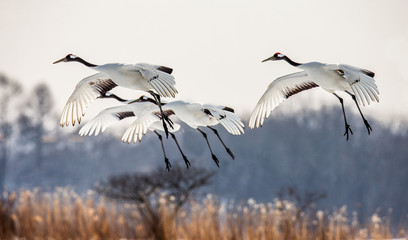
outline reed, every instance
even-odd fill
[[[357,212],[349,215],[345,206],[330,213],[318,210],[299,213],[298,208],[293,202],[277,199],[270,203],[258,203],[251,198],[246,202],[236,203],[232,201],[227,202],[210,195],[198,201],[191,200],[175,214],[174,205],[169,198],[156,199],[159,203],[155,210],[159,212],[161,227],[151,225],[150,221],[141,214],[140,207],[130,203],[110,201],[92,194],[80,196],[68,188],[60,188],[51,193],[43,193],[36,190],[28,190],[7,194],[0,203],[0,239],[133,239],[155,239],[153,231],[159,229],[163,232],[159,239],[201,239],[238,240],[242,239],[255,240],[285,239],[306,240],[312,239],[323,240],[358,239],[389,239],[394,237],[406,237],[407,226],[402,226],[395,236],[391,234],[389,218],[380,216],[375,212],[368,223],[358,223]]]

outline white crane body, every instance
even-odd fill
[[[201,126],[213,126],[219,123],[216,118],[208,114],[203,111],[203,105],[196,103],[189,103],[182,101],[175,101],[169,103],[164,106],[163,105],[163,109],[169,109],[173,110],[177,117],[182,121],[192,128],[197,128]]]

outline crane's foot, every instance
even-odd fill
[[[217,166],[218,168],[219,166],[219,161],[217,157],[213,154],[212,153],[212,158],[215,163]]]
[[[185,155],[183,155],[183,159],[186,165],[186,166],[188,170],[191,165],[190,161],[189,161]]]
[[[166,168],[166,170],[170,172],[171,164],[168,159],[169,158],[165,158]]]
[[[367,120],[365,119],[364,118],[364,123],[367,129],[368,133],[369,136],[370,134],[372,130],[372,129]]]
[[[349,124],[347,124],[346,123],[345,128],[346,129],[344,135],[342,136],[346,136],[346,140],[348,141],[349,137],[349,132],[352,136],[353,134],[353,133],[351,129]]]
[[[233,160],[235,159],[235,156],[229,148],[226,148],[226,150]]]

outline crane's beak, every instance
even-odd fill
[[[263,60],[262,62],[265,62],[270,60],[271,61],[275,60],[275,57],[273,56],[269,58]]]
[[[55,64],[61,62],[66,62],[67,61],[66,57],[63,58],[52,63]]]

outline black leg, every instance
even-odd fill
[[[166,166],[166,170],[169,171],[170,171],[171,165],[166,155],[165,150],[163,143],[162,137],[155,129],[154,134],[155,132],[158,137],[161,143],[161,145],[164,156]]]
[[[217,130],[216,129],[209,126],[208,125],[209,130],[210,128],[218,138],[224,147],[227,152],[232,158],[233,159],[235,159],[235,157],[231,150],[225,145],[223,141],[219,135]]]
[[[196,129],[200,132],[201,132],[206,141],[212,156],[213,161],[214,161],[217,166],[218,168],[219,166],[219,161],[215,154],[213,154],[213,152],[209,143],[206,133],[201,130],[198,128]]]
[[[350,127],[350,126],[347,121],[344,107],[343,100],[342,98],[337,95],[338,94],[333,93],[333,95],[335,95],[339,100],[341,104],[344,118],[345,126],[345,131],[344,136],[346,136],[346,140],[348,141],[349,137],[349,132],[350,132],[352,136],[353,133]]]
[[[161,113],[162,117],[163,126],[166,136],[167,139],[169,134],[166,122],[168,123],[171,128],[173,128],[173,122],[163,113],[162,106],[160,98],[160,95],[153,92],[154,91],[149,91],[150,94],[154,97],[155,101],[156,101]]]
[[[190,162],[184,154],[174,134],[170,132],[169,134],[171,135],[177,146],[180,152],[187,167],[187,170],[191,165],[191,163]]]
[[[363,114],[359,106],[357,100],[356,102],[356,98],[355,95],[347,91],[346,91],[352,98],[356,105],[362,118],[367,129],[369,135],[371,134],[369,133],[373,130],[372,129],[368,122],[363,115]]]

